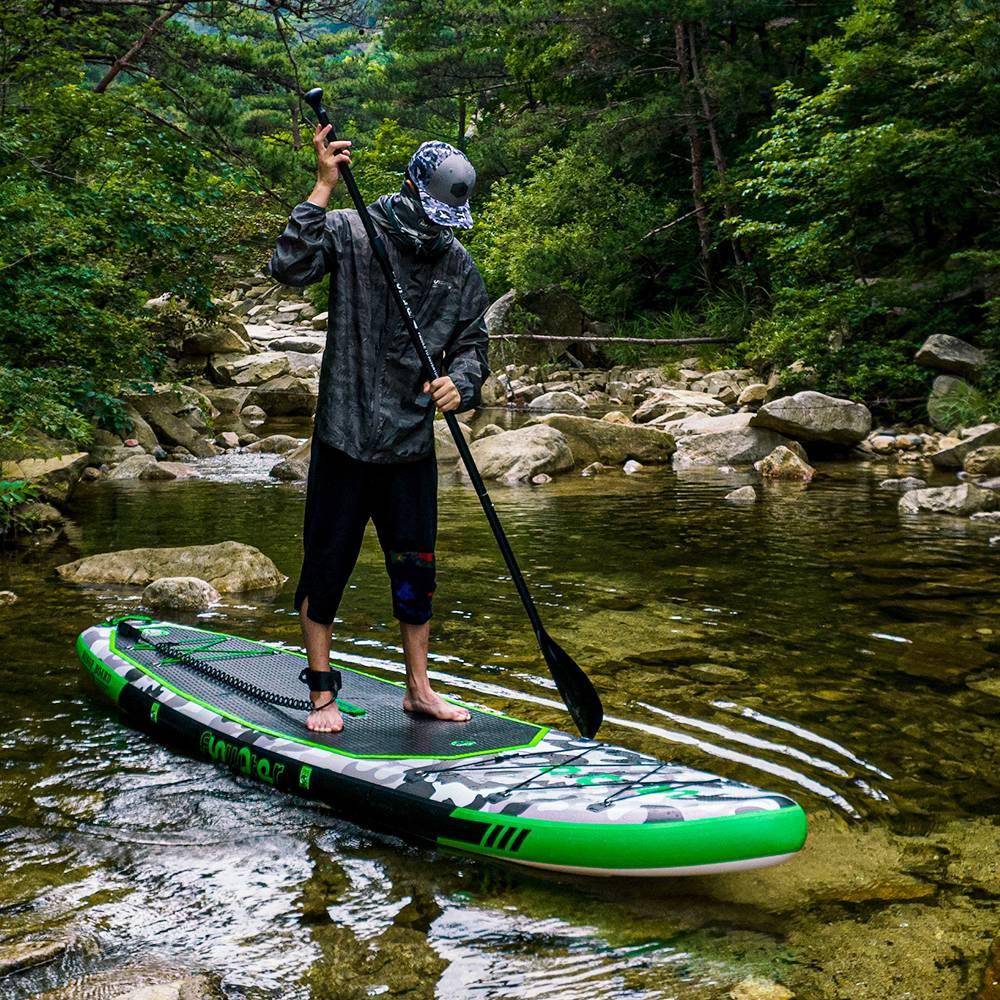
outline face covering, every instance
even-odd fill
[[[424,214],[417,195],[411,193],[405,184],[400,192],[380,198],[373,208],[372,214],[376,221],[383,225],[396,242],[420,254],[437,255],[450,245],[454,237],[451,229],[430,222]]]

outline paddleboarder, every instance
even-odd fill
[[[399,622],[407,672],[403,709],[450,721],[468,721],[469,711],[444,701],[432,690],[426,670],[436,566],[437,476],[433,429],[434,410],[461,412],[475,407],[488,370],[485,313],[489,300],[480,274],[453,232],[473,225],[468,204],[476,174],[466,155],[443,141],[424,142],[411,157],[400,192],[383,196],[367,208],[385,239],[394,270],[442,375],[427,383],[381,269],[375,264],[358,212],[326,209],[352,153],[350,140],[326,141],[330,126],[317,126],[313,138],[317,161],[317,181],[308,199],[295,207],[271,257],[270,270],[275,280],[301,287],[330,276],[328,330],[312,441],[303,534],[303,562],[295,597],[310,667],[304,673],[314,706],[306,721],[309,730],[337,733],[344,725],[335,701],[340,679],[329,663],[332,625],[345,587],[357,561],[368,520],[374,521],[390,582],[394,615]]]

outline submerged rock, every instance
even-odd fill
[[[785,987],[771,980],[756,976],[752,976],[743,980],[730,990],[728,995],[731,1000],[794,1000],[794,994]]]
[[[1000,509],[1000,494],[994,491],[981,489],[971,483],[963,483],[957,486],[930,488],[911,491],[903,495],[899,502],[899,512],[904,513],[943,513],[969,516],[978,512]]]
[[[606,471],[606,467],[599,461],[595,461],[586,466],[581,472],[581,476],[586,477],[591,477],[599,475]]]
[[[218,591],[204,580],[196,577],[164,577],[154,581],[146,587],[143,593],[143,603],[149,608],[165,608],[195,611],[207,608],[218,602],[220,598]]]
[[[843,445],[855,444],[865,439],[871,429],[871,413],[863,404],[830,396],[816,391],[808,390],[768,402],[758,410],[751,420],[751,426],[776,431],[797,440]]]
[[[924,488],[927,484],[925,480],[915,477],[902,477],[885,479],[879,483],[879,489],[895,492],[907,492],[917,490]]]
[[[747,485],[734,490],[727,494],[724,499],[736,503],[754,503],[758,500],[756,491],[752,485]]]
[[[5,607],[10,606],[18,601],[18,597],[15,592],[8,590],[0,591],[0,607]]]
[[[273,562],[257,548],[234,541],[227,541],[216,544],[165,548],[142,548],[92,555],[57,567],[56,571],[65,582],[84,584],[118,584],[144,586],[162,577],[181,576],[196,576],[209,582],[218,592],[237,592],[280,587],[285,579]]]
[[[552,482],[552,477],[545,473],[541,473],[532,477],[531,481],[533,485],[545,485]]]
[[[644,466],[640,462],[633,460],[628,460],[623,466],[623,472],[628,475],[636,473],[643,470]]]

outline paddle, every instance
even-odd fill
[[[603,718],[603,708],[593,684],[576,662],[547,634],[459,424],[454,412],[446,412],[444,417],[507,566],[533,629],[540,649],[561,696],[582,735],[592,737],[597,733]],[[430,354],[402,288],[393,270],[383,239],[374,226],[349,166],[340,163],[339,170],[360,217],[374,254],[384,273],[392,296],[399,309],[428,381],[433,381],[439,377],[438,369]],[[321,126],[331,125],[328,114],[322,103],[322,89],[316,87],[304,94],[304,100],[312,107]],[[337,140],[332,126],[326,141]]]

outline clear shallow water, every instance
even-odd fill
[[[83,554],[137,546],[207,543],[231,538],[261,547],[291,579],[278,594],[230,595],[204,619],[222,630],[298,643],[298,625],[291,604],[299,557],[303,488],[260,479],[275,458],[215,461],[210,481],[98,484],[78,491],[70,543],[0,559],[0,589],[14,589],[22,600],[0,613],[0,932],[12,941],[53,937],[71,942],[57,960],[0,982],[13,998],[70,984],[68,996],[97,995],[94,975],[126,969],[141,983],[200,972],[218,977],[229,997],[398,996],[720,998],[751,973],[810,984],[804,996],[865,996],[836,984],[820,941],[797,940],[834,919],[868,937],[873,907],[920,906],[943,920],[971,905],[990,927],[1000,883],[981,845],[997,845],[993,821],[1000,805],[1000,701],[965,685],[993,668],[1000,648],[1000,552],[989,547],[990,528],[948,519],[899,520],[894,497],[875,488],[888,469],[830,464],[813,486],[770,488],[753,508],[721,501],[746,476],[659,471],[491,491],[550,631],[590,673],[606,702],[605,739],[791,794],[807,808],[814,831],[802,859],[743,877],[646,883],[555,878],[414,847],[335,819],[321,807],[275,794],[161,747],[131,730],[86,686],[72,648],[76,633],[95,621],[137,606],[140,591],[66,587],[53,576],[54,566]],[[440,577],[432,639],[439,688],[530,719],[568,726],[472,492],[446,475],[441,488]],[[335,628],[334,649],[346,660],[397,673],[401,657],[379,550],[370,537]],[[972,968],[990,940],[975,923],[961,932],[961,959]]]

